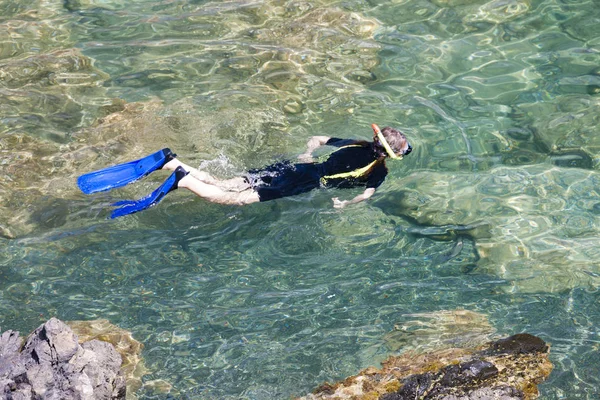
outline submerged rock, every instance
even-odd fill
[[[78,195],[76,184],[76,176],[82,172],[104,167],[110,162],[118,163],[148,153],[147,149],[136,148],[135,142],[152,143],[157,142],[158,130],[165,127],[154,117],[161,102],[152,102],[123,104],[116,102],[106,108],[109,114],[98,120],[94,126],[80,130],[72,136],[76,141],[63,145],[50,141],[37,139],[24,135],[15,135],[8,138],[3,142],[7,149],[0,147],[4,162],[0,166],[0,183],[5,190],[0,192],[0,234],[10,238],[18,237],[39,228],[57,228],[69,222],[80,210],[74,196]],[[146,132],[142,140],[137,132]]]
[[[4,332],[0,338],[0,398],[33,399],[44,398],[67,399],[125,399],[126,391],[125,382],[121,370],[121,357],[111,344],[98,340],[92,340],[79,345],[78,338],[68,326],[56,318],[52,318],[29,335],[22,347],[18,332],[10,331]]]
[[[10,89],[20,88],[26,90],[29,85],[33,85],[38,88],[52,86],[87,86],[91,87],[98,86],[100,82],[108,78],[107,74],[98,69],[94,68],[92,60],[84,56],[78,49],[68,48],[49,52],[23,58],[12,58],[0,61],[0,86]]]
[[[472,311],[460,309],[456,310],[442,310],[431,313],[420,313],[403,315],[403,320],[394,325],[394,330],[385,335],[383,339],[387,348],[391,351],[396,351],[409,348],[421,352],[425,351],[438,350],[444,348],[468,348],[489,341],[495,330],[489,321],[486,315]]]
[[[419,171],[403,178],[401,183],[391,182],[387,186],[398,189],[380,197],[373,203],[388,214],[403,217],[422,229],[433,230],[449,226],[480,227],[461,232],[475,241],[478,257],[477,266],[478,272],[494,274],[506,281],[506,290],[517,290],[525,292],[557,292],[578,286],[595,287],[600,281],[600,269],[595,262],[599,241],[598,207],[600,196],[595,189],[600,183],[600,175],[597,171],[541,164],[515,167],[503,166],[481,172],[455,173]]]
[[[548,358],[549,346],[541,339],[525,333],[496,341],[475,349],[447,349],[423,354],[407,353],[389,358],[382,364],[382,369],[368,368],[357,375],[335,384],[324,383],[311,394],[302,398],[306,400],[327,399],[360,399],[403,400],[411,399],[436,400],[501,399],[505,400],[518,399],[533,399],[538,397],[537,385],[547,377],[553,368]]]

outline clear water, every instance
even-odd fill
[[[599,1],[515,0],[284,1],[270,0],[220,2],[159,0],[119,2],[109,0],[25,1],[0,1],[0,328],[30,331],[52,315],[64,320],[106,318],[131,332],[146,345],[144,356],[151,371],[145,380],[162,379],[173,384],[172,398],[271,399],[303,395],[322,382],[340,379],[381,361],[389,351],[385,338],[395,325],[413,325],[417,314],[465,309],[485,315],[498,336],[527,331],[551,342],[555,371],[540,387],[543,399],[598,398],[599,391],[600,190],[599,160],[600,134],[600,5]],[[157,208],[115,221],[107,220],[109,202],[145,195],[166,176],[159,173],[125,189],[86,197],[75,188],[76,175],[169,146],[189,162],[223,178],[300,153],[312,134],[369,138],[371,122],[404,129],[416,150],[402,162],[389,164],[391,174],[372,201],[342,210],[332,209],[331,196],[349,198],[358,192],[323,191],[243,208],[213,205],[182,192],[171,193]],[[138,394],[143,398],[169,398],[146,388]],[[405,349],[422,346],[418,339],[405,341]]]

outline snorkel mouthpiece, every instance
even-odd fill
[[[380,129],[377,124],[372,124],[371,126],[379,141],[383,146],[390,158],[395,159],[402,159],[402,156],[397,155],[392,149],[387,141],[383,135]]]

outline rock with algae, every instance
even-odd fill
[[[401,400],[415,399],[428,400],[438,400],[500,399],[504,400],[533,399],[538,397],[537,386],[551,373],[552,365],[548,359],[549,346],[541,339],[523,332],[473,349],[446,349],[424,354],[406,353],[399,356],[392,356],[382,363],[382,369],[370,368],[362,371],[357,375],[335,384],[326,383],[317,388],[313,393],[302,398],[306,400],[328,399]]]

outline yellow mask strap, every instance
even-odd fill
[[[379,129],[376,129],[378,139],[383,146],[390,158],[395,159],[400,159],[404,158],[402,156],[398,156],[392,149],[383,135]]]

